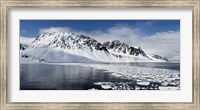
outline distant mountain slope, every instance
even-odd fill
[[[158,55],[152,55],[152,58],[160,60],[169,61],[167,58],[162,57]]]
[[[21,37],[20,38],[20,50],[25,50],[35,39],[35,38]]]

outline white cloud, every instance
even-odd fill
[[[169,58],[180,58],[177,56],[180,56],[180,32],[178,31],[168,31],[170,32],[165,32],[157,33],[154,35],[148,37],[144,37],[140,38],[139,43],[138,43],[141,47],[145,49],[146,52],[151,53],[155,53],[163,56]]]
[[[36,38],[24,37],[20,37],[20,43],[27,45],[31,44],[35,39]]]
[[[140,37],[139,32],[139,30],[135,28],[131,28],[127,26],[117,26],[115,27],[109,28],[107,31],[103,32],[97,32],[99,33],[92,32],[91,36],[92,35],[93,36],[99,41],[103,43],[103,42],[115,40],[119,40],[123,42],[129,43],[130,44],[129,40],[130,41],[131,38],[132,44],[134,43],[135,44],[136,39],[138,39]]]
[[[43,28],[39,30],[39,34],[45,33],[48,32],[57,32],[61,31],[66,32],[72,32],[73,30],[67,27],[51,27],[47,28]]]
[[[115,26],[110,28],[105,31],[98,30],[90,32],[78,31],[76,31],[68,27],[53,27],[41,29],[39,33],[47,32],[52,31],[57,31],[72,32],[77,34],[81,34],[92,37],[93,38],[101,42],[102,43],[108,41],[119,40],[128,44],[128,45],[135,46],[140,46],[146,53],[151,54],[157,54],[173,60],[179,61],[180,59],[180,34],[179,30],[177,31],[172,31],[162,32],[156,33],[150,36],[145,36],[142,29],[141,31],[141,29],[125,25],[117,25]]]

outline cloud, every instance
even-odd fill
[[[43,28],[39,30],[39,34],[45,33],[48,32],[61,32],[59,31],[64,32],[68,32],[69,33],[74,31],[68,27],[50,27],[48,28]]]
[[[159,55],[161,55],[170,59],[170,58],[174,60],[179,60],[180,52],[180,32],[178,31],[167,31],[169,32],[165,32],[157,33],[151,36],[147,37],[143,37],[138,40],[138,45],[139,45],[143,48],[144,48],[145,51],[151,54],[155,53]],[[179,59],[174,59],[177,58]]]
[[[154,33],[154,34],[149,36],[144,34],[144,30],[143,30],[140,28],[138,28],[126,25],[115,25],[115,26],[103,31],[102,30],[98,30],[89,32],[81,31],[76,31],[68,27],[53,27],[41,29],[39,33],[54,31],[59,32],[57,31],[72,32],[78,34],[82,34],[88,36],[89,36],[97,40],[102,43],[108,41],[119,40],[132,46],[140,46],[146,53],[151,54],[157,54],[170,59],[178,61],[180,60],[180,34],[179,30],[175,31],[170,31]],[[148,24],[151,25],[153,24]]]
[[[100,42],[103,43],[107,41],[119,40],[126,43],[130,44],[130,39],[132,40],[132,44],[134,44],[137,38],[138,39],[140,37],[139,30],[135,28],[133,29],[126,26],[115,26],[117,27],[112,27],[105,31],[95,31],[88,33],[83,33],[86,35],[90,36],[94,38]]]
[[[36,38],[24,37],[20,36],[20,43],[27,45],[31,44],[35,39]]]

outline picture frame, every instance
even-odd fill
[[[127,0],[117,0],[113,1],[105,0],[99,0],[95,1],[91,0],[83,1],[85,0],[77,0],[73,1],[69,0],[37,0],[33,1],[19,0],[1,0],[0,9],[1,9],[0,16],[1,16],[0,21],[1,26],[0,33],[0,45],[1,55],[0,60],[1,64],[0,68],[0,82],[1,80],[0,87],[0,108],[3,110],[10,110],[14,109],[18,110],[41,109],[45,109],[54,110],[56,109],[67,110],[71,109],[76,110],[89,110],[87,109],[96,110],[119,110],[117,109],[126,110],[138,110],[151,109],[151,110],[155,109],[184,110],[182,109],[191,110],[200,110],[200,72],[199,70],[200,66],[199,62],[200,52],[200,39],[199,41],[200,33],[200,0],[162,0],[164,1],[150,0],[145,1],[135,0],[131,1]],[[72,8],[76,8],[80,7],[85,8],[91,8],[89,7],[95,8],[97,7],[100,8],[155,8],[159,7],[160,8],[167,8],[171,9],[176,8],[192,8],[192,18],[193,22],[192,26],[193,30],[192,47],[192,76],[193,74],[192,81],[192,102],[179,102],[175,103],[169,102],[8,102],[8,81],[9,53],[8,49],[9,49],[8,28],[8,10],[12,8],[39,8],[37,9],[44,8],[65,8],[67,7]]]

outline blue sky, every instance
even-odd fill
[[[148,36],[151,35],[155,34],[156,32],[175,31],[179,30],[180,28],[180,24],[179,20],[20,20],[20,36],[29,37],[34,37],[38,36],[38,34],[39,30],[43,28],[56,27],[68,27],[74,30],[75,31],[80,31],[89,32],[87,33],[94,31],[100,31],[104,32],[110,28],[116,26],[128,26],[142,30],[141,34]]]

